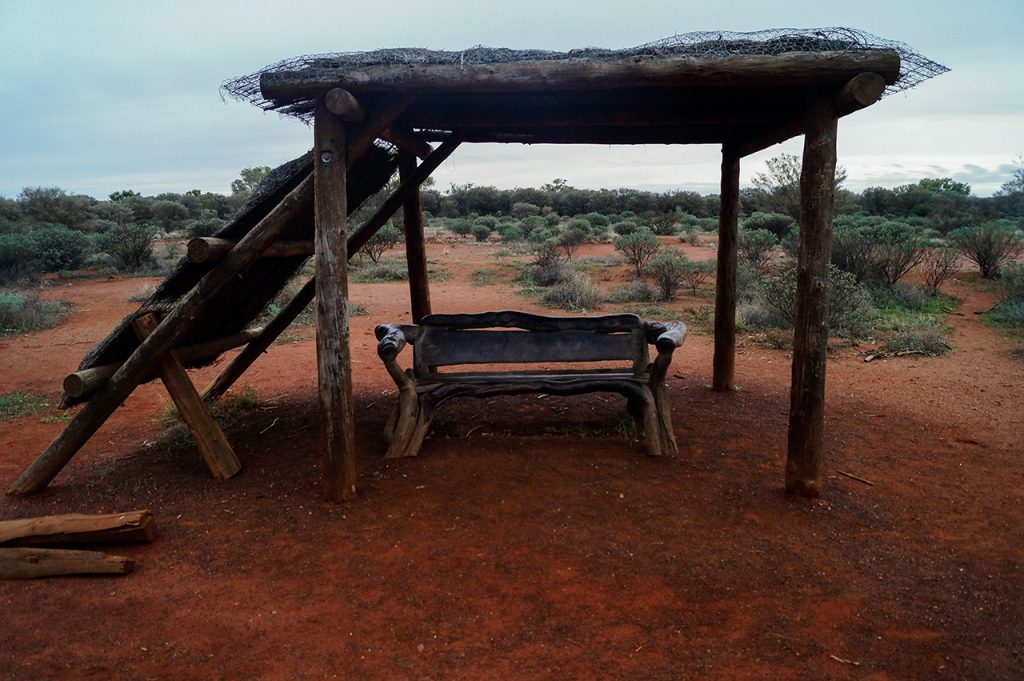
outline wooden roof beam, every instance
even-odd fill
[[[836,52],[798,52],[775,55],[741,55],[725,57],[642,56],[613,59],[576,59],[525,61],[489,64],[393,64],[290,71],[264,72],[260,78],[261,96],[280,105],[320,96],[334,88],[342,88],[355,94],[379,92],[521,92],[567,90],[604,90],[626,88],[659,87],[676,88],[694,86],[725,87],[805,85],[842,82],[862,72],[880,73],[889,84],[895,83],[899,75],[900,57],[895,50],[875,50]]]
[[[421,131],[420,136],[431,141],[444,141],[455,135],[469,143],[566,144],[630,145],[645,144],[691,144],[718,143],[731,140],[735,135],[735,129],[720,126],[698,127],[656,126],[623,128],[611,126],[599,127],[555,127],[508,129],[502,130],[460,129],[453,132],[437,131]]]
[[[880,73],[860,73],[848,81],[832,99],[831,105],[836,117],[842,117],[871,105],[880,100],[887,83],[885,79]],[[748,138],[737,147],[741,157],[749,155],[804,133],[806,114],[801,110],[795,117],[771,131]]]

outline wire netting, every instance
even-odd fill
[[[265,110],[277,110],[283,114],[309,120],[310,102],[277,102],[265,99],[260,93],[260,77],[265,73],[301,72],[305,74],[379,65],[447,64],[476,65],[528,61],[551,61],[576,59],[617,60],[636,56],[659,57],[685,56],[699,58],[711,58],[744,55],[775,55],[798,52],[804,53],[885,50],[897,52],[901,59],[900,73],[896,82],[886,88],[886,95],[903,91],[950,69],[925,57],[901,42],[881,38],[860,30],[837,27],[808,29],[782,28],[743,33],[726,31],[696,32],[681,34],[630,48],[612,49],[589,47],[562,52],[539,50],[519,50],[478,46],[460,51],[445,51],[416,48],[393,48],[362,52],[344,52],[301,56],[277,62],[251,74],[225,81],[221,91],[228,96],[251,103]]]

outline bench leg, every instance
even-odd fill
[[[644,442],[648,455],[654,457],[661,456],[663,452],[661,448],[662,439],[659,432],[660,428],[657,407],[653,396],[649,391],[645,391],[643,402],[641,403],[642,411],[642,418],[644,429]]]
[[[678,447],[672,423],[670,402],[664,384],[658,384],[653,389],[653,395],[658,424],[657,431],[660,442],[661,453],[672,457],[678,454]]]
[[[417,455],[430,426],[433,414],[433,400],[427,395],[418,396],[414,389],[400,391],[400,399],[389,440],[389,446],[385,456],[390,459],[412,457]]]

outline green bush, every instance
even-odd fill
[[[870,334],[875,312],[868,294],[852,275],[830,264],[828,270],[826,317],[830,334],[842,337],[862,338]],[[758,301],[767,309],[764,318],[775,320],[774,325],[786,328],[793,328],[797,285],[795,262],[789,261],[761,279],[761,292]]]
[[[1016,264],[1009,264],[1004,267],[999,278],[1000,294],[999,299],[993,313],[993,319],[998,322],[1007,326],[1018,327],[1024,326],[1024,265]]]
[[[697,262],[687,261],[682,272],[682,278],[691,289],[692,295],[697,296],[700,287],[709,279],[713,276],[716,270],[715,263],[704,261]]]
[[[622,236],[635,233],[641,230],[641,228],[636,222],[630,221],[621,221],[612,225],[611,230],[617,235]]]
[[[48,225],[31,231],[28,236],[33,252],[34,258],[45,272],[76,269],[82,265],[90,250],[90,239],[85,234],[59,225]]]
[[[499,233],[502,243],[522,241],[524,238],[524,233],[520,226],[512,223],[500,226]]]
[[[0,336],[34,331],[55,326],[66,313],[70,306],[62,301],[42,301],[36,296],[15,291],[0,290]]]
[[[929,249],[921,262],[921,273],[926,286],[932,295],[936,295],[941,285],[955,276],[959,269],[960,253],[958,249],[946,246]]]
[[[621,287],[617,287],[611,290],[607,297],[607,301],[613,303],[644,302],[648,302],[654,300],[656,293],[643,279],[637,279]]]
[[[656,213],[648,216],[647,220],[653,232],[658,235],[673,235],[677,233],[681,226],[677,217],[674,213]]]
[[[486,215],[478,217],[474,221],[474,226],[479,225],[483,225],[487,227],[492,231],[496,230],[498,223],[498,218],[494,216]]]
[[[579,219],[573,219],[568,222],[565,227],[557,238],[557,244],[564,254],[566,258],[571,260],[578,248],[590,238],[590,226],[587,221]]]
[[[35,257],[35,248],[28,234],[1,234],[0,239],[0,283],[14,282],[24,279],[29,279],[39,273],[39,264]]]
[[[633,267],[638,278],[642,275],[643,269],[660,248],[660,243],[655,234],[645,229],[640,231],[621,235],[615,238],[613,243],[616,250],[622,253],[627,263]]]
[[[983,277],[991,279],[998,276],[1001,268],[1012,260],[1024,250],[1024,242],[1013,225],[1008,221],[989,221],[980,224],[955,230],[949,233],[950,240],[960,248],[966,258],[977,264]]]
[[[100,250],[112,256],[120,269],[134,271],[153,263],[153,243],[155,231],[149,225],[131,224],[117,226],[108,232],[97,236],[97,244]]]
[[[531,264],[528,271],[530,279],[535,285],[545,287],[550,286],[565,278],[570,270],[561,257],[558,247],[553,242],[546,242],[539,247]]]
[[[758,271],[764,271],[770,262],[773,249],[777,243],[776,235],[771,231],[764,229],[752,229],[744,228],[739,231],[737,239],[737,248],[739,256],[750,269]]]
[[[941,355],[948,351],[950,347],[944,336],[946,328],[938,319],[929,315],[921,315],[907,319],[901,319],[894,322],[889,327],[886,340],[881,345],[882,352],[889,355],[918,354],[933,356]]]
[[[660,294],[660,299],[666,301],[674,299],[677,292],[684,282],[683,275],[689,261],[683,253],[675,249],[668,249],[653,256],[647,264],[645,269],[647,274],[654,279]]]
[[[586,218],[592,227],[598,227],[605,228],[604,231],[607,231],[608,226],[610,225],[610,221],[608,217],[600,213],[594,212],[590,212],[583,216]]]
[[[558,214],[554,212],[549,212],[542,216],[545,225],[549,227],[556,227],[560,222],[560,218]]]
[[[796,226],[796,222],[791,216],[783,214],[776,213],[754,212],[742,222],[743,229],[750,230],[765,230],[773,234],[777,240],[781,240]]]
[[[217,217],[204,217],[188,222],[186,225],[187,231],[190,238],[205,237],[211,236],[218,232],[226,223],[226,221]]]
[[[445,226],[448,231],[461,236],[465,236],[470,234],[473,226],[473,223],[466,219],[462,218],[454,218],[448,220]]]
[[[544,219],[539,216],[530,216],[523,219],[520,224],[520,227],[523,233],[524,237],[529,237],[535,230],[543,228],[545,225]]]
[[[393,262],[381,261],[359,269],[355,272],[355,280],[362,283],[379,282],[387,282],[404,281],[408,279],[408,272],[404,263],[400,262]]]
[[[368,256],[373,263],[379,263],[381,258],[385,252],[402,242],[403,238],[403,234],[400,229],[390,224],[386,224],[377,231],[374,235],[369,238],[360,251]]]
[[[514,202],[511,207],[511,215],[518,219],[524,219],[531,216],[539,216],[540,212],[540,207],[534,204],[526,202]]]
[[[478,242],[486,242],[493,232],[493,228],[487,224],[482,222],[483,218],[478,218],[476,222],[474,222],[471,228],[471,232],[474,238]]]
[[[574,311],[584,311],[596,309],[600,304],[601,299],[600,292],[589,277],[585,273],[573,270],[569,270],[562,278],[553,284],[543,296],[544,301],[559,308]]]

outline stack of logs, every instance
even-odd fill
[[[0,579],[28,579],[56,576],[90,574],[117,575],[129,573],[134,568],[134,561],[127,557],[110,555],[96,551],[47,548],[41,547],[83,544],[134,542],[149,542],[156,537],[156,528],[152,513],[148,510],[100,515],[72,514],[4,521],[0,521]]]

